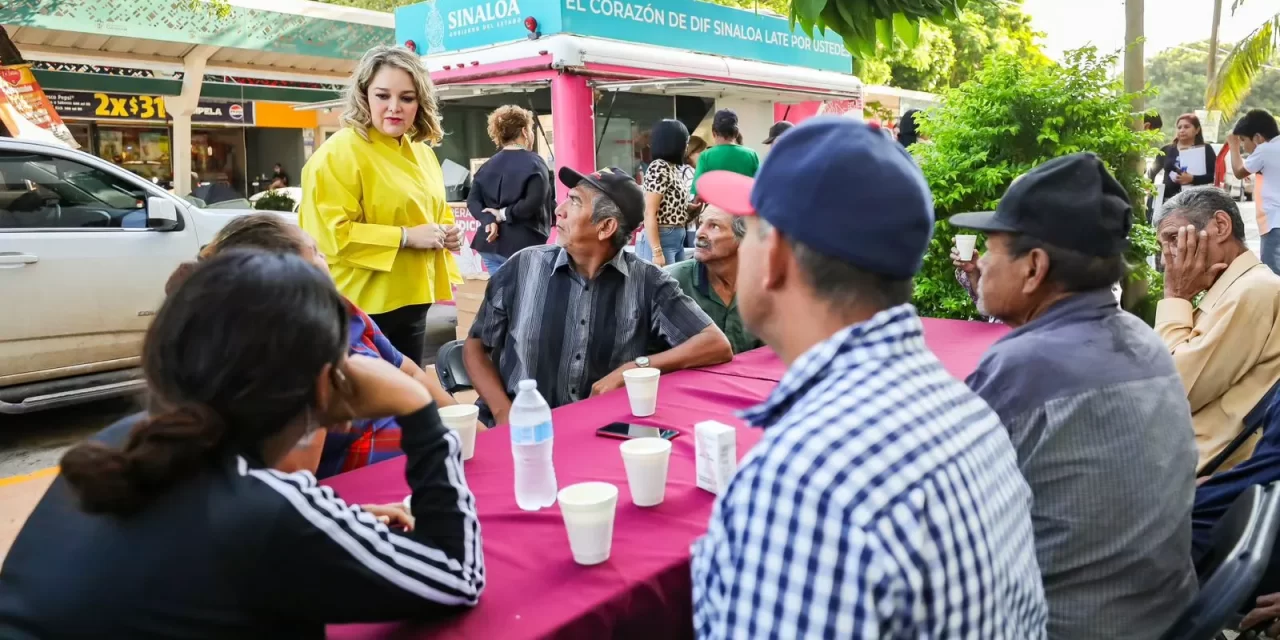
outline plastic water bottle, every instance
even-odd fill
[[[535,380],[521,380],[518,385],[519,392],[512,405],[509,418],[513,457],[515,466],[515,491],[517,504],[522,510],[535,511],[555,504],[557,495],[557,484],[553,462],[553,428],[550,408],[538,391]]]

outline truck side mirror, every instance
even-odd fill
[[[147,228],[158,231],[164,232],[178,230],[181,226],[181,219],[177,207],[173,202],[166,198],[152,196],[147,199]]]

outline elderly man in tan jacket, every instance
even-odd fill
[[[1245,417],[1280,379],[1280,279],[1247,248],[1241,215],[1234,201],[1220,189],[1210,187],[1186,190],[1164,204],[1159,216],[1157,230],[1166,267],[1165,298],[1157,305],[1156,329],[1168,346],[1187,389],[1199,453],[1198,470],[1215,457],[1243,430]],[[1257,439],[1256,434],[1215,470],[1226,470],[1251,456]]]

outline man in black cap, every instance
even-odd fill
[[[1015,329],[991,347],[967,382],[998,414],[1018,452],[1018,465],[1032,490],[1036,550],[1049,605],[1049,638],[1160,638],[1197,593],[1196,575],[1189,555],[1196,451],[1187,396],[1175,365],[1160,337],[1140,319],[1121,310],[1110,287],[1125,274],[1124,253],[1132,223],[1130,203],[1124,189],[1094,154],[1080,153],[1048,161],[1012,183],[994,212],[958,214],[949,219],[953,226],[987,232],[987,253],[979,260],[979,308]]]
[[[505,424],[520,379],[535,379],[542,394],[552,408],[622,387],[624,370],[650,366],[666,372],[726,362],[733,357],[729,341],[669,274],[623,249],[643,219],[644,197],[639,185],[621,169],[613,168],[584,175],[566,167],[559,170],[559,180],[572,190],[555,211],[556,244],[530,247],[515,253],[491,279],[463,350],[467,372],[482,401],[482,419],[488,424]],[[654,353],[652,345],[666,345],[666,349]]]
[[[782,120],[771,126],[768,132],[768,136],[763,142],[764,145],[772,145],[776,140],[780,136],[794,126],[790,121]]]

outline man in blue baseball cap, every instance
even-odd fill
[[[694,545],[692,568],[696,633],[701,639],[757,636],[871,638],[1044,638],[1047,611],[1033,544],[1029,489],[1018,471],[1015,453],[996,415],[964,385],[950,376],[924,344],[922,324],[908,301],[934,226],[932,198],[921,172],[903,148],[876,128],[847,117],[816,117],[779,137],[755,180],[726,172],[707,173],[697,188],[707,202],[748,220],[739,258],[738,297],[743,322],[789,363],[789,370],[766,402],[743,415],[766,432],[719,497],[706,536]]]

